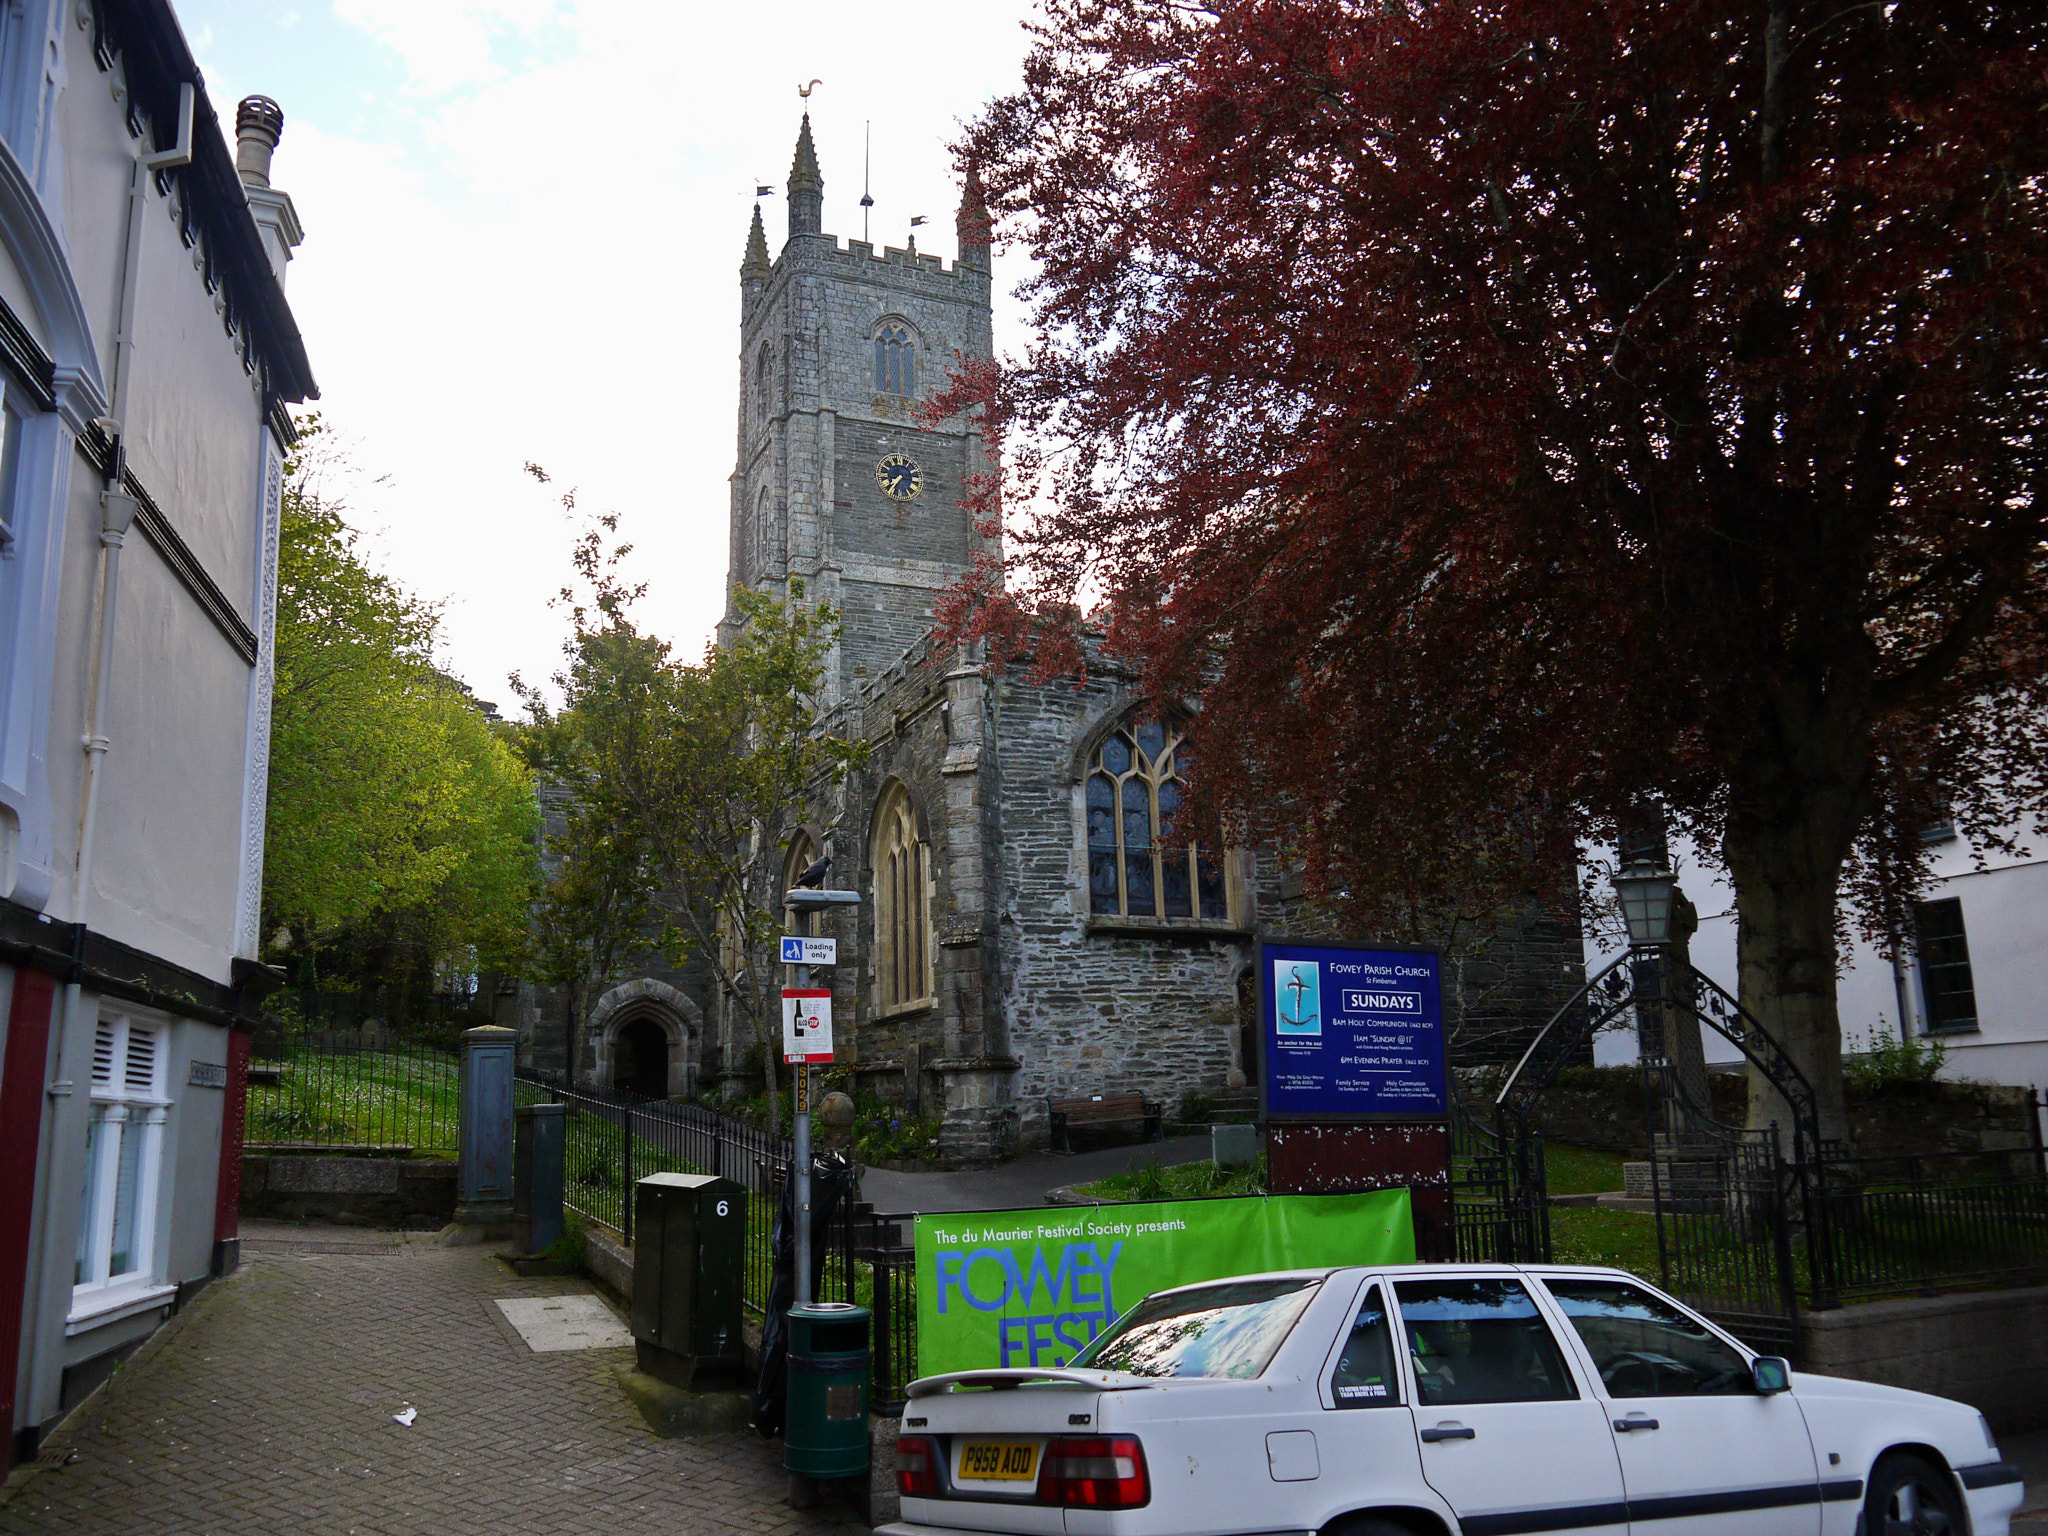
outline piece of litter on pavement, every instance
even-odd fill
[[[392,1416],[395,1421],[403,1426],[410,1427],[413,1423],[417,1415],[417,1410],[411,1406],[407,1406],[400,1412]]]

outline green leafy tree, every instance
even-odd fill
[[[641,591],[619,582],[615,564],[627,547],[605,548],[617,520],[604,517],[577,543],[575,565],[591,597],[571,604],[575,627],[560,683],[566,703],[552,725],[572,739],[580,800],[593,824],[632,830],[653,874],[652,891],[673,959],[702,958],[742,1030],[762,1048],[771,1118],[780,1114],[775,1068],[780,1009],[774,940],[782,920],[781,863],[809,795],[836,784],[862,756],[862,747],[819,731],[817,703],[825,656],[841,632],[838,614],[826,604],[809,605],[796,581],[788,603],[744,590],[733,595],[740,626],[729,645],[710,645],[695,664],[674,658],[667,643],[636,628],[626,610]]]
[[[638,823],[621,797],[608,792],[582,734],[588,711],[552,712],[544,696],[515,674],[510,681],[530,716],[518,739],[527,764],[544,783],[562,792],[560,829],[542,820],[540,890],[532,911],[529,975],[565,991],[564,1047],[565,1073],[574,1080],[582,1031],[597,990],[616,976],[630,954],[657,942],[661,927],[653,863]],[[591,676],[607,676],[637,649],[634,636],[589,634],[592,610],[566,589],[561,598],[577,619],[577,639],[570,648],[572,659],[592,651]],[[604,602],[614,608],[640,594],[618,585],[614,572],[630,545],[604,550],[597,536],[616,531],[616,517],[605,517],[579,542],[576,559],[596,576]],[[529,463],[525,469],[544,485],[550,478],[540,466]],[[574,490],[562,495],[563,510],[575,513]],[[573,666],[555,679],[568,692]]]
[[[465,688],[431,665],[439,612],[369,566],[338,505],[319,491],[321,472],[334,462],[319,440],[317,418],[306,424],[301,455],[290,466],[282,513],[264,896],[267,923],[298,971],[302,993],[314,990],[321,951],[338,956],[366,993],[400,970],[427,976],[445,969],[517,968],[522,961],[532,873],[535,806],[529,773]]]

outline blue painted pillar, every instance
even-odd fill
[[[456,1222],[488,1226],[507,1226],[513,1221],[514,1175],[514,1107],[513,1074],[516,1031],[502,1027],[484,1026],[465,1031],[461,1039],[460,1096],[460,1157]]]

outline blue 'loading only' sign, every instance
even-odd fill
[[[1430,1119],[1446,1115],[1445,1063],[1439,956],[1428,951],[1269,943],[1261,945],[1265,1101],[1269,1116]]]

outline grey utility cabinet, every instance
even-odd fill
[[[635,1242],[631,1320],[640,1370],[681,1387],[714,1376],[737,1381],[743,1377],[742,1316],[749,1191],[734,1181],[710,1175],[659,1173],[637,1180],[634,1192]]]

